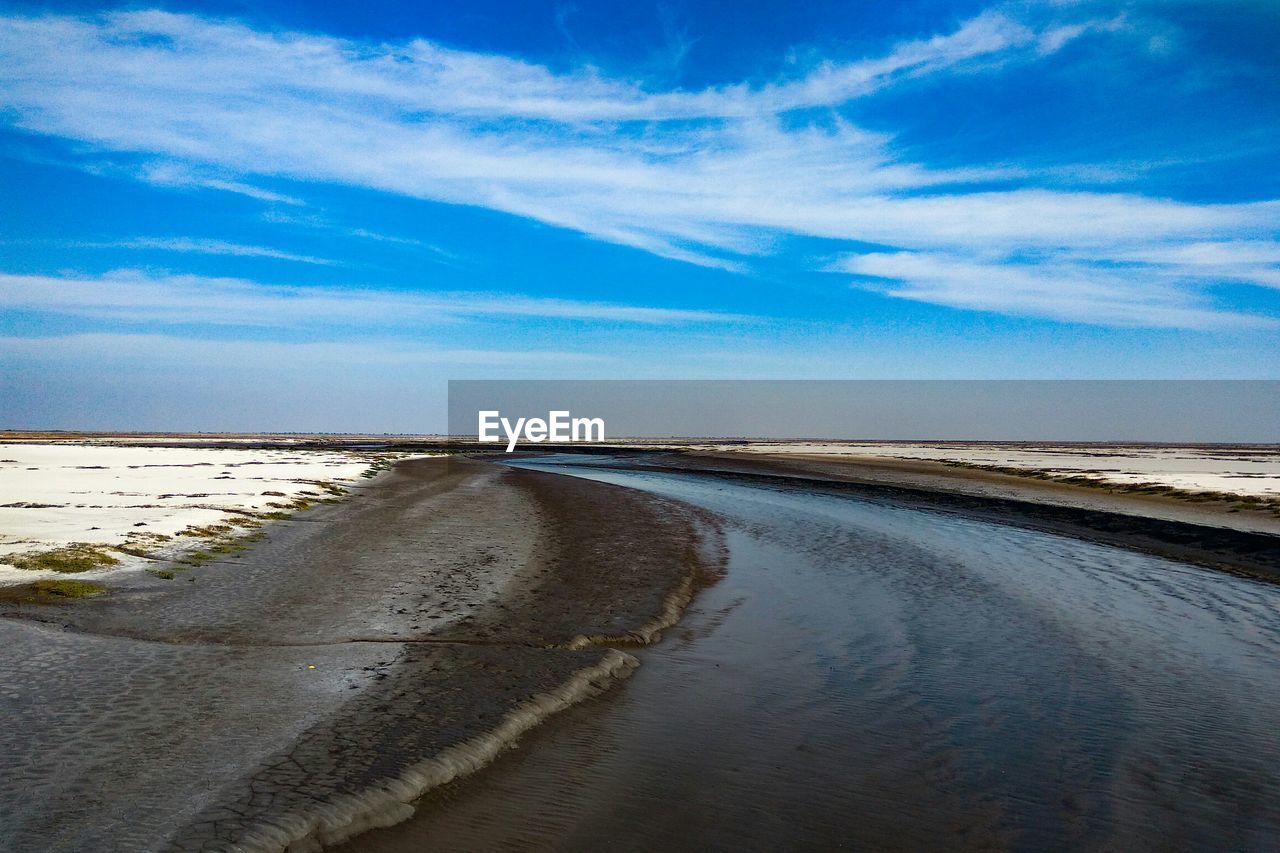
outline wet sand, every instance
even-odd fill
[[[672,501],[613,486],[459,460],[405,461],[340,505],[321,507],[269,527],[267,539],[239,557],[218,560],[166,580],[140,572],[110,576],[108,595],[59,605],[4,605],[0,612],[6,687],[0,699],[7,725],[0,736],[7,771],[0,779],[0,846],[7,850],[275,850],[335,842],[369,826],[404,819],[423,790],[479,768],[522,730],[629,675],[635,659],[592,638],[643,639],[669,623],[693,584],[717,571],[718,533],[707,517]]]

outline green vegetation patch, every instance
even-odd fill
[[[4,561],[20,569],[39,571],[50,571],[62,573],[79,573],[105,566],[117,565],[120,561],[97,546],[81,543],[76,543],[64,547],[38,552],[31,552],[6,556]]]
[[[59,580],[43,580],[32,583],[12,586],[0,587],[0,603],[51,603],[94,596],[104,592],[105,588],[100,585],[83,581],[57,579]]]

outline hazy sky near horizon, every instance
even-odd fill
[[[0,3],[0,428],[430,431],[443,429],[445,378],[1271,378],[1280,376],[1280,10],[1275,2],[620,2],[226,3]]]
[[[520,418],[535,418],[550,423],[552,411],[568,412],[561,421],[576,417],[600,418],[606,438],[736,438],[879,440],[947,440],[1268,444],[1280,443],[1280,380],[869,380],[584,380],[463,380],[449,382],[449,435],[479,437],[480,412],[501,412],[487,418],[491,435],[509,438]]]

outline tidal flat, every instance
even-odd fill
[[[82,595],[0,595],[7,762],[0,786],[0,846],[15,850],[303,850],[337,846],[352,851],[758,847],[822,848],[845,842],[882,849],[1142,849],[1165,846],[1264,849],[1280,830],[1274,732],[1280,707],[1280,549],[1266,518],[1177,503],[1160,518],[1127,496],[1092,490],[1083,504],[1024,479],[992,482],[965,469],[746,454],[684,447],[582,454],[461,454],[390,461],[343,485],[345,494],[265,523],[242,548],[212,553],[169,578],[126,565],[53,578],[87,583]]]
[[[4,634],[5,773],[0,782],[0,846],[10,850],[283,850],[333,844],[369,827],[403,819],[422,792],[482,766],[528,727],[627,676],[636,662],[625,648],[643,643],[674,619],[693,584],[710,582],[719,558],[715,523],[690,508],[619,487],[439,456],[408,460],[351,488],[351,496],[267,525],[252,547],[189,567],[177,580],[139,570],[99,575],[100,595],[54,603],[0,599],[0,629]]]

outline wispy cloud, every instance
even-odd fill
[[[1112,253],[1115,260],[1143,265],[1146,271],[1164,276],[1210,278],[1276,288],[1280,288],[1280,242],[1260,241],[1198,242],[1162,246],[1156,245],[1117,251]]]
[[[75,246],[90,248],[118,248],[259,258],[264,258],[318,265],[336,265],[336,261],[318,257],[287,252],[269,247],[243,244],[213,239],[181,237],[138,237],[123,240],[100,242],[76,242]]]
[[[594,354],[562,351],[444,348],[391,339],[357,343],[343,341],[295,342],[207,338],[149,333],[101,333],[36,336],[0,336],[0,352],[10,359],[31,358],[47,361],[82,362],[85,352],[116,362],[134,360],[150,365],[178,362],[187,366],[213,365],[220,369],[270,366],[274,368],[332,366],[347,369],[359,365],[387,366],[438,365],[445,366],[498,366],[577,365],[600,361],[604,357]]]
[[[1124,254],[1157,252],[1177,243],[1271,243],[1280,224],[1280,203],[1189,204],[1138,195],[1045,188],[1025,168],[992,166],[932,169],[897,156],[890,137],[858,127],[842,117],[842,106],[908,80],[1043,61],[1073,41],[1121,32],[1124,19],[1087,17],[1036,26],[997,11],[979,15],[946,34],[899,44],[872,58],[821,63],[792,78],[691,91],[655,90],[587,68],[561,73],[514,58],[450,49],[422,40],[384,46],[307,34],[262,32],[237,23],[154,11],[111,14],[91,19],[57,16],[0,18],[0,104],[23,129],[79,141],[103,152],[129,152],[151,158],[150,178],[249,188],[263,178],[329,182],[512,213],[674,259],[743,273],[790,234],[883,245],[929,269],[892,293],[953,305],[1097,322],[1142,322],[1144,304],[1157,325],[1212,325],[1207,316],[1240,322],[1197,295],[1220,278],[1211,266],[1182,263],[1176,276],[1108,278],[1126,309],[1100,291],[1067,307],[1052,293],[1018,277],[1035,274],[1027,256],[1088,256],[1092,263],[1121,262]],[[981,279],[968,259],[977,252],[991,271],[1008,265],[1007,276]],[[973,191],[995,179],[1016,189]],[[1266,284],[1267,275],[1252,275],[1242,281]],[[1061,280],[1066,268],[1045,268]]]
[[[195,188],[212,189],[246,196],[260,201],[301,207],[306,202],[296,197],[270,191],[250,184],[213,175],[202,174],[197,170],[172,162],[145,163],[133,173],[139,178],[153,185],[180,188]]]
[[[1202,329],[1237,328],[1280,328],[1280,320],[1217,308],[1180,282],[1155,276],[1146,268],[1088,264],[1055,258],[1032,263],[925,252],[868,253],[846,257],[836,263],[834,270],[885,280],[884,285],[864,284],[890,296],[955,307],[1108,325]]]
[[[300,214],[272,209],[263,212],[262,219],[267,222],[300,227],[329,234],[376,242],[382,244],[420,250],[435,255],[438,262],[451,263],[463,260],[459,255],[433,243],[418,239],[391,234],[360,227],[352,227],[340,224],[323,215],[313,213],[309,214]]]
[[[356,329],[405,327],[415,329],[467,319],[533,318],[617,324],[664,325],[750,323],[743,315],[531,297],[511,294],[437,293],[334,287],[268,285],[241,279],[199,277],[188,275],[160,276],[123,269],[102,276],[66,277],[0,274],[0,308],[143,322],[178,324],[282,327],[340,323]]]

